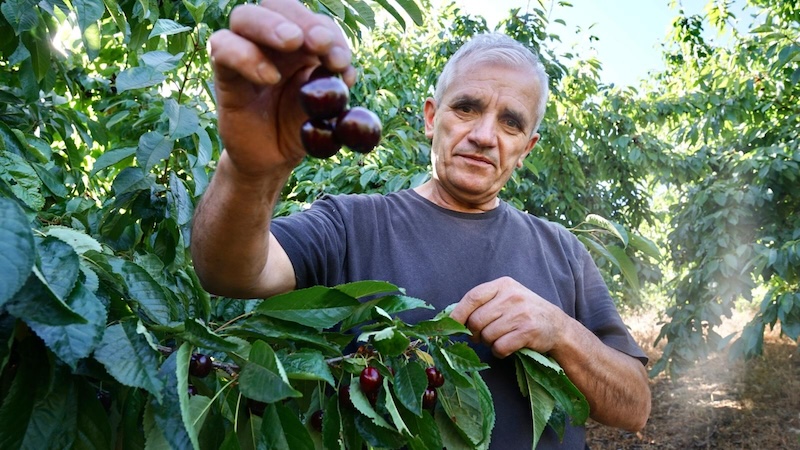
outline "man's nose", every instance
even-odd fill
[[[471,141],[473,141],[478,147],[492,147],[496,145],[497,137],[496,120],[489,114],[482,114],[474,123],[474,125],[469,135]]]

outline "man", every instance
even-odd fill
[[[639,431],[645,424],[651,408],[645,357],[625,328],[592,259],[577,239],[562,227],[518,211],[498,198],[498,193],[539,139],[538,128],[547,98],[547,78],[537,58],[513,40],[499,35],[482,36],[465,45],[441,74],[434,97],[424,104],[425,131],[432,143],[432,178],[420,187],[387,195],[327,196],[302,213],[272,221],[272,211],[292,170],[305,157],[298,130],[305,117],[297,101],[298,89],[318,64],[342,75],[348,86],[355,82],[350,50],[334,23],[324,16],[313,14],[295,0],[272,0],[260,6],[244,5],[233,11],[229,28],[212,35],[211,50],[215,68],[219,129],[226,148],[195,218],[192,245],[195,266],[207,289],[222,295],[247,298],[263,297],[316,284],[332,285],[365,279],[389,280],[440,309],[457,301],[452,317],[468,326],[478,344],[477,351],[492,367],[483,373],[494,399],[498,417],[492,439],[492,449],[526,448],[531,442],[530,404],[519,394],[511,358],[504,358],[524,346],[553,356],[588,399],[593,419],[612,426]],[[569,426],[561,447],[552,429],[543,434],[540,448],[584,448],[585,430]],[[424,319],[422,311],[409,319]]]

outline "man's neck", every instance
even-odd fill
[[[442,185],[432,178],[422,185],[414,188],[414,191],[424,198],[443,208],[454,211],[468,213],[483,213],[494,209],[499,206],[500,200],[495,196],[486,201],[474,203],[467,201],[463,201],[455,196],[451,195]]]

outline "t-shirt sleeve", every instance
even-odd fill
[[[346,253],[345,246],[346,236],[345,229],[339,209],[340,205],[328,195],[314,202],[309,209],[292,215],[273,219],[270,230],[287,253],[294,269],[298,289],[317,285],[334,286],[343,282],[343,261]]]
[[[606,345],[638,359],[646,366],[648,358],[634,339],[620,316],[606,285],[592,257],[582,244],[577,251],[577,256],[580,260],[579,267],[582,273],[576,278],[576,291],[577,295],[576,304],[576,318],[599,338]]]

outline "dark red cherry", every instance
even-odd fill
[[[368,394],[377,392],[381,385],[383,377],[377,369],[373,367],[366,367],[361,371],[359,379],[361,388],[364,393]]]
[[[424,392],[422,398],[422,405],[424,409],[430,410],[434,408],[436,403],[437,397],[437,391],[433,388],[428,387]]]
[[[201,378],[208,376],[211,372],[213,368],[213,364],[211,358],[206,355],[198,353],[196,353],[191,356],[189,367],[189,373],[194,376]]]
[[[444,383],[444,377],[442,373],[435,367],[428,367],[425,371],[427,376],[428,382],[428,387],[432,388],[436,388],[441,387]]]
[[[337,117],[346,107],[349,99],[349,91],[347,85],[339,77],[331,76],[312,79],[304,84],[300,90],[300,99],[301,105],[308,116],[313,120],[326,119]]]
[[[310,156],[323,159],[328,158],[334,155],[340,150],[341,146],[334,134],[334,126],[329,120],[319,120],[315,121],[309,120],[304,123],[301,128],[301,140],[305,150]]]
[[[311,427],[318,432],[322,432],[324,414],[322,410],[316,410],[311,416],[309,420]]]
[[[348,409],[352,409],[354,407],[350,398],[349,385],[343,385],[339,387],[338,394],[338,400],[340,406]]]
[[[335,128],[335,134],[341,144],[345,145],[354,151],[361,153],[369,153],[380,142],[382,130],[382,126],[380,120],[377,115],[368,109],[361,107],[355,107],[345,111],[338,118]]]

